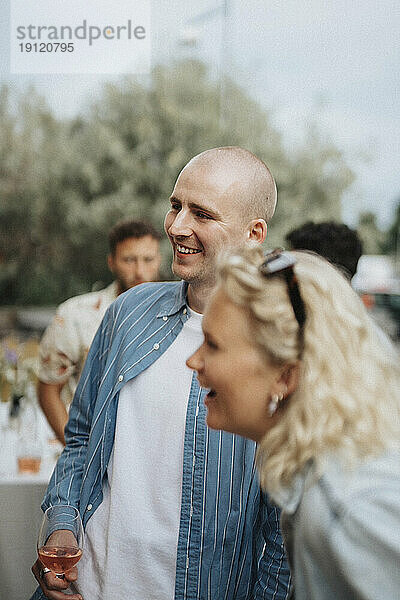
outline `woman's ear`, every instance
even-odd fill
[[[281,387],[281,392],[284,398],[288,397],[295,392],[298,386],[300,377],[300,361],[296,361],[295,363],[291,363],[283,366],[279,380],[279,383]]]

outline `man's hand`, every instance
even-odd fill
[[[83,600],[81,594],[65,594],[64,591],[68,589],[71,582],[77,581],[78,571],[76,565],[65,573],[63,578],[58,577],[52,571],[42,574],[43,566],[39,558],[32,567],[32,572],[39,584],[46,598],[50,600],[65,600],[66,596],[70,600]],[[75,546],[76,542],[75,538],[71,531],[65,530],[58,530],[51,535],[47,542],[49,545],[64,546]]]

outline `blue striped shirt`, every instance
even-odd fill
[[[241,437],[208,429],[205,422],[204,392],[193,375],[188,402],[184,446],[181,513],[177,553],[175,600],[284,600],[287,596],[289,573],[279,529],[279,512],[261,492],[255,468],[255,444]],[[102,501],[102,485],[113,446],[119,393],[122,386],[152,364],[172,343],[188,318],[186,301],[187,285],[183,282],[143,284],[121,295],[109,308],[91,346],[70,412],[66,433],[66,446],[53,473],[42,508],[59,504],[71,504],[79,507],[85,525]],[[35,600],[43,597],[38,590]]]

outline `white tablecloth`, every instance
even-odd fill
[[[47,484],[40,479],[27,478],[25,481],[4,483],[0,483],[0,600],[28,600],[36,587],[36,582],[30,570],[32,565],[36,559],[36,539],[40,524],[42,514],[40,506]]]
[[[36,582],[31,572],[31,567],[37,558],[36,541],[42,516],[40,506],[55,463],[57,451],[61,450],[61,446],[49,441],[53,436],[43,416],[40,416],[40,431],[43,447],[43,454],[40,472],[34,475],[22,475],[17,473],[17,465],[18,437],[15,431],[7,429],[6,415],[6,405],[1,405],[0,410],[0,553],[0,600],[28,600],[36,587]]]

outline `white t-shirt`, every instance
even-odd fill
[[[152,365],[121,389],[118,408],[114,447],[108,468],[108,482],[103,486],[104,500],[87,524],[84,553],[78,568],[79,575],[76,587],[86,600],[113,600],[118,597],[127,600],[172,600],[174,596],[177,548],[181,505],[184,439],[187,405],[193,374],[184,362],[202,344],[201,315],[189,310],[190,317],[173,343]]]

